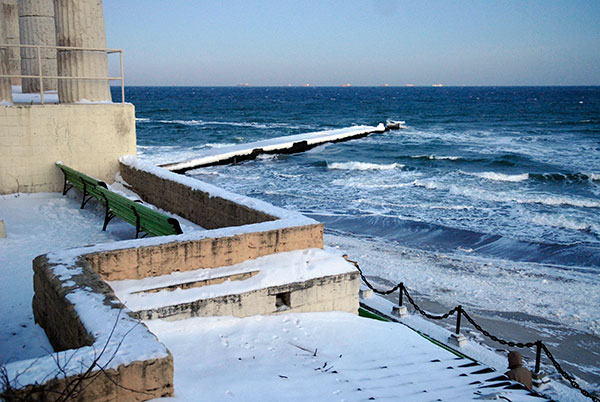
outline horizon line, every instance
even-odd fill
[[[551,84],[531,85],[521,84],[517,85],[505,84],[467,85],[441,85],[437,84],[423,85],[353,85],[349,86],[345,85],[259,85],[241,85],[237,84],[231,85],[203,85],[181,84],[135,84],[133,85],[125,85],[125,87],[174,87],[219,88],[307,88],[395,88],[475,88],[504,87],[508,88],[513,87],[531,88],[556,87],[600,87],[600,84]],[[110,85],[111,88],[120,88],[122,85]]]

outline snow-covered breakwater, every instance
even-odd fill
[[[366,136],[373,133],[380,133],[385,131],[385,127],[382,123],[377,126],[356,126],[340,129],[315,132],[282,137],[242,144],[200,151],[196,157],[184,161],[164,164],[160,166],[172,171],[181,172],[202,167],[234,163],[246,160],[255,159],[259,154],[290,153],[295,153],[304,151],[325,143],[345,141]]]

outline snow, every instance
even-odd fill
[[[93,243],[116,241],[132,235],[130,226],[125,224],[115,224],[110,232],[102,232],[101,225],[103,212],[99,209],[89,208],[81,210],[77,200],[54,193],[42,193],[33,195],[21,194],[0,196],[0,219],[5,220],[7,238],[0,240],[0,264],[3,279],[0,283],[0,299],[4,307],[0,316],[1,327],[0,332],[0,363],[5,364],[10,379],[17,378],[21,384],[44,381],[48,378],[58,375],[56,359],[61,362],[66,373],[77,373],[99,356],[106,345],[106,350],[98,363],[106,368],[114,368],[121,364],[133,361],[167,356],[167,351],[145,327],[127,315],[127,308],[123,311],[106,304],[104,295],[96,293],[89,287],[74,288],[74,277],[82,273],[82,268],[76,265],[79,255],[89,252],[89,247],[60,251],[66,248]],[[54,274],[62,281],[67,289],[67,299],[73,303],[82,322],[96,340],[92,346],[51,354],[52,349],[42,329],[33,322],[31,302],[33,296],[31,260],[36,256],[47,252],[49,260],[54,263]],[[114,333],[109,332],[114,324]]]
[[[343,139],[363,134],[385,132],[385,127],[382,123],[377,126],[367,126],[363,125],[331,130],[307,133],[280,137],[248,143],[223,147],[201,151],[195,158],[180,162],[167,164],[164,165],[170,170],[188,169],[228,159],[237,156],[249,155],[256,149],[261,149],[266,152],[289,149],[293,147],[294,143],[306,141],[309,146]]]
[[[386,315],[412,329],[428,335],[430,337],[443,344],[448,344],[448,339],[452,332],[431,321],[425,319],[418,314],[410,314],[405,317],[400,319],[392,314],[392,309],[395,304],[381,297],[375,296],[367,299],[361,299],[361,303]],[[487,366],[493,368],[499,372],[503,372],[507,370],[507,360],[505,356],[500,354],[495,350],[485,345],[475,342],[467,333],[468,343],[460,348],[460,353],[466,355]],[[555,400],[562,401],[589,401],[580,392],[553,378],[549,384],[542,390],[543,394],[550,396]],[[533,361],[528,366],[526,361],[524,361],[524,366],[529,368],[533,371]],[[584,388],[591,389],[588,385],[583,382]],[[466,334],[464,330],[460,333]],[[544,371],[544,365],[541,370]]]
[[[307,249],[275,254],[263,257],[226,267],[210,269],[201,269],[185,272],[174,272],[168,275],[134,280],[108,281],[119,299],[133,311],[140,311],[165,306],[182,304],[199,300],[234,294],[240,294],[269,287],[303,281],[326,276],[343,274],[356,271],[354,267],[342,258],[320,249]],[[199,281],[255,271],[260,271],[256,276],[240,281],[228,281],[218,284],[187,289],[165,290],[144,294],[145,290],[161,288],[177,284]]]
[[[89,207],[83,210],[79,209],[80,201],[55,193],[4,195],[0,196],[0,219],[4,220],[7,238],[0,238],[0,265],[3,279],[0,283],[0,303],[3,307],[0,312],[0,363],[2,363],[45,355],[51,347],[42,329],[34,323],[31,305],[33,294],[32,271],[32,260],[38,255],[71,247],[89,244],[113,242],[120,239],[133,236],[129,225],[111,224],[108,232],[102,232],[102,212]]]
[[[175,357],[175,401],[196,401],[199,389],[206,400],[363,400],[369,397],[412,400],[458,400],[481,399],[484,395],[501,393],[513,401],[529,400],[525,392],[495,388],[480,389],[470,383],[481,379],[457,366],[466,362],[456,360],[454,355],[432,344],[402,325],[363,319],[349,314],[336,312],[253,317],[241,319],[229,317],[197,318],[174,322],[156,320],[144,322]],[[118,321],[115,335],[111,339],[105,363],[118,348],[117,342],[122,336],[126,340],[108,367],[112,367],[132,359],[165,356],[166,350],[145,327],[127,316],[128,309],[120,313],[104,303],[103,297],[85,288],[75,289],[68,295],[86,326],[98,338],[93,346],[47,355],[51,348],[42,330],[32,322],[31,301],[33,295],[31,261],[35,256],[46,253],[55,264],[54,273],[68,286],[75,284],[74,277],[83,271],[74,264],[82,253],[203,237],[206,232],[160,238],[119,241],[133,236],[131,226],[117,222],[109,224],[109,232],[101,232],[102,209],[89,206],[81,210],[77,199],[54,193],[29,195],[21,194],[0,196],[0,218],[6,223],[7,239],[0,239],[1,301],[4,307],[0,316],[0,363],[7,364],[10,377],[22,372],[20,383],[40,381],[56,372],[55,357],[74,363],[65,368],[72,373],[81,368],[80,363],[93,361],[108,339],[106,327]],[[268,279],[259,275],[241,282],[283,279],[290,274],[276,264],[287,264],[287,269],[300,270],[307,257],[312,262],[320,261],[318,270],[307,269],[306,279],[323,269],[349,270],[348,264],[320,250],[309,250],[264,257],[275,274]],[[490,350],[470,342],[464,352],[504,372],[504,358]],[[449,332],[417,317],[409,316],[406,320],[411,325],[441,339],[446,338]],[[584,400],[577,392],[552,381],[558,400]],[[144,285],[168,284],[194,272],[149,279]],[[260,260],[222,269],[242,271],[260,269]],[[124,291],[133,291],[138,284],[122,282],[115,287],[123,286]],[[214,235],[247,228],[226,228],[210,232]],[[89,247],[61,250],[95,243]],[[80,195],[71,191],[72,197]]]
[[[22,86],[12,86],[12,90],[13,100],[14,103],[35,104],[41,104],[41,98],[40,93],[22,93]],[[59,103],[58,95],[57,91],[44,91],[44,104],[55,104]]]
[[[470,362],[436,346],[403,325],[382,322],[358,317],[348,313],[332,312],[328,313],[303,313],[272,316],[256,316],[243,319],[228,317],[195,318],[174,322],[159,320],[145,321],[146,325],[165,343],[173,355],[175,363],[175,397],[166,399],[174,401],[197,401],[201,389],[202,400],[217,401],[335,401],[396,400],[419,401],[451,400],[462,401],[484,399],[487,395],[491,400],[501,396],[512,401],[542,401],[529,395],[527,391],[480,387],[495,384],[490,379],[502,373],[473,374],[482,367],[459,367]]]
[[[252,227],[252,231],[273,230],[283,227],[302,226],[304,225],[317,224],[318,222],[299,213],[274,206],[266,202],[245,196],[236,194],[223,189],[190,177],[174,173],[164,168],[158,167],[149,162],[138,159],[131,155],[127,155],[120,158],[120,162],[129,167],[142,171],[150,173],[158,177],[185,185],[192,189],[206,193],[211,197],[218,197],[265,213],[279,219],[281,222],[275,221],[267,222],[251,225],[246,225],[243,227]],[[219,233],[225,233],[232,231],[236,233],[239,227],[231,228],[218,229]],[[257,226],[262,229],[257,230]]]

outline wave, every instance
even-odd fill
[[[428,155],[420,155],[410,156],[410,158],[415,159],[436,160],[452,160],[454,161],[459,160],[463,160],[463,158],[458,156],[439,156],[432,154]]]
[[[587,208],[600,208],[600,202],[591,199],[570,197],[566,196],[556,196],[539,194],[533,197],[526,197],[514,196],[508,193],[500,193],[504,196],[478,188],[472,187],[462,187],[454,185],[449,185],[429,180],[415,180],[412,184],[416,187],[420,187],[432,190],[448,191],[453,194],[487,201],[508,203],[513,202],[519,204],[539,204],[551,206],[569,206]]]
[[[140,120],[146,122],[154,122],[164,124],[170,124],[188,126],[211,126],[220,125],[238,127],[247,127],[261,129],[273,129],[277,128],[300,129],[310,129],[314,127],[310,126],[294,125],[287,123],[270,123],[248,122],[238,122],[216,121],[208,121],[192,119],[193,120],[183,120],[179,119],[171,120],[160,120],[152,121],[148,119],[146,120]]]
[[[345,162],[343,163],[332,163],[327,165],[329,169],[344,170],[362,170],[360,171],[369,170],[390,170],[404,167],[404,165],[396,163],[388,164],[378,164],[362,162]]]
[[[589,173],[588,177],[589,177],[590,180],[595,181],[600,181],[600,173]]]
[[[549,226],[564,229],[574,230],[597,234],[600,234],[600,226],[592,223],[583,222],[572,218],[567,217],[563,215],[536,215],[531,219],[532,223],[544,226]]]
[[[440,224],[426,222],[399,216],[371,215],[337,215],[313,213],[307,213],[310,217],[324,223],[326,228],[358,236],[363,236],[397,242],[405,246],[433,250],[440,252],[452,252],[458,250],[469,250],[480,256],[502,258],[514,261],[522,261],[582,267],[585,271],[595,272],[600,265],[600,255],[598,255],[598,246],[592,243],[583,243],[561,244],[521,240],[500,235],[457,228]]]
[[[474,173],[462,172],[462,173],[479,177],[484,179],[496,181],[518,182],[525,181],[530,179],[543,182],[564,182],[579,183],[589,181],[600,181],[600,174],[594,173],[530,173],[508,174],[493,172],[486,172]]]
[[[137,122],[148,122],[151,120],[148,118],[140,118],[136,117],[135,120]]]
[[[228,143],[206,143],[204,146],[208,148],[212,148],[212,149],[216,148],[220,148],[232,146],[236,145],[238,144]]]
[[[483,172],[479,173],[474,173],[475,176],[489,180],[498,181],[517,182],[524,181],[529,179],[529,174],[527,173],[511,175],[493,172]]]

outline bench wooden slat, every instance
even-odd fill
[[[174,218],[170,217],[116,193],[100,188],[99,191],[107,198],[108,206],[115,215],[133,225],[140,231],[144,231],[150,235],[162,235],[181,234],[182,232],[178,221]]]
[[[62,195],[66,194],[71,187],[76,187],[83,193],[81,209],[92,198],[96,198],[105,205],[105,219],[103,229],[104,230],[111,219],[115,216],[136,227],[136,239],[141,231],[153,236],[180,234],[183,232],[177,219],[168,216],[121,195],[109,190],[107,185],[101,181],[77,171],[57,161],[56,165],[63,171],[65,183]]]

